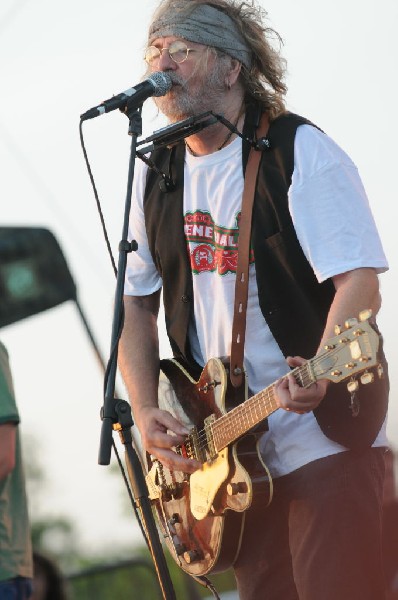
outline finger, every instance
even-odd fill
[[[152,446],[169,449],[184,443],[186,436],[181,436],[170,433],[161,429],[153,429],[148,433],[143,435],[144,440],[143,442],[146,447]]]
[[[286,410],[290,410],[291,400],[291,395],[289,387],[289,382],[287,376],[277,382],[275,385],[275,394],[276,400],[280,408]]]
[[[189,429],[181,423],[167,411],[159,410],[160,411],[156,414],[156,418],[158,422],[165,426],[166,429],[171,431],[177,435],[184,436],[189,435]]]
[[[327,387],[327,382],[322,381],[314,382],[310,386],[306,387],[302,387],[298,384],[293,376],[289,374],[288,378],[289,382],[289,391],[293,400],[297,400],[301,402],[306,402],[321,401],[325,395]]]
[[[280,384],[276,389],[276,399],[279,405],[279,407],[289,412],[290,411],[300,414],[311,411],[318,406],[322,398],[320,394],[315,391],[308,392],[310,391],[308,389],[304,389],[297,385],[294,379],[286,385],[287,384]]]
[[[275,384],[275,388],[277,392],[278,392],[285,389],[289,389],[289,384],[288,377],[286,376],[277,381]]]
[[[302,357],[298,356],[290,357],[290,356],[285,359],[290,367],[295,367],[303,365],[306,361],[307,360]]]
[[[158,448],[153,448],[151,454],[157,458],[162,464],[172,471],[181,471],[185,473],[192,473],[197,470],[202,466],[200,462],[194,459],[188,459],[181,456],[170,450],[166,450]]]

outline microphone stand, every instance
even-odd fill
[[[118,430],[121,440],[125,447],[125,455],[128,474],[135,503],[140,512],[147,538],[147,543],[153,559],[161,590],[165,600],[177,600],[148,497],[148,491],[141,463],[134,447],[131,429],[133,422],[130,405],[127,401],[115,399],[115,383],[117,367],[118,345],[123,319],[123,299],[124,283],[128,253],[137,249],[137,244],[134,240],[130,243],[127,239],[129,218],[134,174],[137,139],[142,130],[141,107],[137,109],[136,105],[130,109],[128,102],[125,111],[129,119],[129,133],[131,137],[131,145],[127,187],[122,234],[122,239],[119,245],[119,255],[113,320],[111,338],[111,351],[105,383],[104,404],[101,410],[102,426],[98,461],[100,465],[108,465],[110,461],[113,429]]]
[[[148,496],[148,492],[142,466],[134,447],[131,429],[133,425],[130,403],[115,398],[115,384],[117,367],[118,345],[123,322],[123,300],[124,284],[128,253],[138,250],[137,241],[128,242],[127,238],[136,155],[145,162],[162,177],[165,190],[171,190],[174,184],[170,176],[161,172],[151,160],[145,156],[146,153],[162,146],[170,146],[218,121],[252,145],[256,145],[266,139],[256,142],[245,137],[228,121],[222,116],[211,111],[194,116],[163,128],[144,140],[137,142],[142,132],[141,105],[138,109],[134,98],[126,103],[125,113],[129,119],[129,135],[131,135],[131,144],[126,198],[121,242],[119,244],[119,255],[113,320],[111,338],[111,352],[105,379],[104,405],[101,410],[102,425],[98,463],[102,465],[108,465],[110,461],[112,442],[112,430],[117,430],[125,447],[125,454],[129,479],[135,503],[141,514],[149,548],[152,556],[164,600],[177,600],[165,558]],[[143,148],[136,149],[149,141],[150,145]],[[193,577],[199,583],[204,584],[200,577]]]

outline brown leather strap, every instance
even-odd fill
[[[233,320],[230,365],[230,377],[233,387],[239,387],[243,381],[244,343],[245,343],[246,317],[248,293],[249,268],[252,212],[258,171],[262,152],[252,147],[248,159],[245,176],[241,215],[239,226],[238,257],[235,291],[234,316]],[[257,139],[266,137],[269,126],[269,120],[267,114],[263,113],[257,133]]]

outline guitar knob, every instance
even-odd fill
[[[374,381],[374,377],[373,373],[369,372],[365,372],[361,375],[360,379],[362,384],[365,385],[366,385],[373,382]]]
[[[377,374],[380,380],[381,379],[382,379],[384,375],[384,370],[382,365],[380,363],[377,367]]]
[[[177,500],[180,499],[183,495],[183,484],[179,483],[175,483],[175,485],[170,489],[172,498]]]
[[[181,519],[179,514],[178,513],[174,513],[171,517],[168,522],[169,526],[172,526],[176,524],[181,522]]]
[[[168,502],[172,499],[172,495],[171,494],[168,486],[163,486],[164,485],[160,486],[160,488],[161,491],[162,499],[164,502]]]
[[[183,557],[187,564],[191,564],[200,560],[201,556],[199,552],[196,550],[189,550],[184,553]]]

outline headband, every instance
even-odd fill
[[[186,40],[217,48],[234,58],[250,69],[251,65],[252,53],[234,21],[225,13],[208,4],[200,4],[190,11],[183,10],[187,5],[186,0],[177,0],[169,6],[169,11],[151,23],[148,36],[149,46],[155,39],[170,36],[180,37]]]

